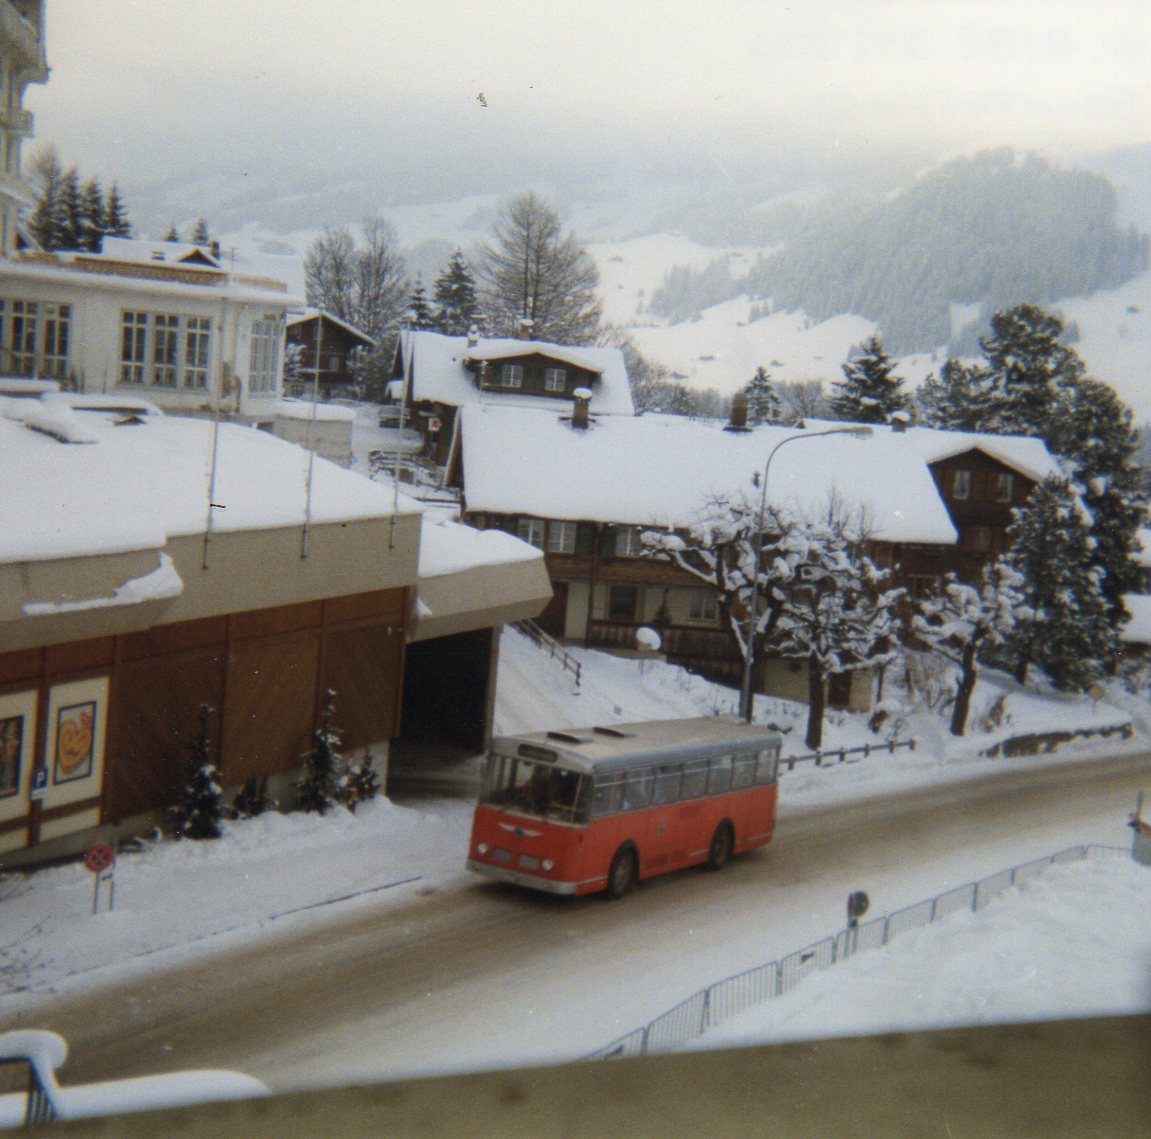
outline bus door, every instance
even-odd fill
[[[684,773],[683,762],[658,766],[654,772],[652,796],[652,863],[664,869],[678,864],[686,858],[686,848],[683,827],[680,814],[684,806],[681,802],[681,791]]]

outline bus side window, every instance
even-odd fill
[[[685,766],[680,797],[685,800],[702,796],[705,792],[708,774],[708,764],[706,760],[688,762]]]
[[[730,754],[713,758],[710,762],[707,784],[707,794],[717,794],[725,792],[731,789],[733,758]]]
[[[616,812],[620,810],[621,791],[623,778],[621,773],[613,772],[596,778],[594,787],[591,806],[591,817],[598,817]]]
[[[655,784],[652,801],[654,805],[664,805],[673,803],[678,801],[680,797],[680,787],[682,776],[682,766],[660,767],[655,777]]]
[[[756,774],[756,784],[770,784],[776,782],[778,765],[778,749],[772,749],[759,752]]]
[[[743,789],[751,786],[755,783],[756,765],[756,753],[742,753],[734,756],[733,776],[731,785],[733,790]]]
[[[654,780],[653,772],[649,769],[630,773],[623,785],[622,809],[626,811],[645,807],[650,804]]]

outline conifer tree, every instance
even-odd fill
[[[304,776],[294,785],[298,795],[298,808],[323,815],[336,804],[339,787],[341,759],[338,750],[340,742],[340,732],[332,724],[335,692],[329,689],[317,724],[312,732],[312,746],[304,757]]]
[[[991,397],[990,385],[986,371],[978,366],[967,365],[953,358],[946,361],[937,379],[933,373],[925,379],[917,394],[919,417],[924,425],[943,430],[962,431],[976,431],[987,430],[988,408]]]
[[[447,335],[460,336],[467,334],[472,325],[479,322],[479,306],[475,278],[461,251],[457,249],[452,255],[442,274],[436,279],[433,298],[436,311],[436,325],[439,331]]]
[[[83,197],[78,174],[74,166],[65,171],[61,192],[60,212],[64,220],[63,243],[59,248],[70,250],[82,249],[86,231],[86,226]]]
[[[409,298],[407,314],[407,323],[411,329],[426,330],[436,328],[436,321],[421,279],[417,277]]]
[[[179,803],[169,811],[176,836],[200,840],[219,838],[221,834],[220,825],[222,814],[220,775],[213,762],[210,731],[213,709],[207,705],[201,705],[198,726],[192,738],[188,774]]]
[[[63,199],[64,186],[66,173],[54,147],[48,147],[36,155],[31,167],[32,178],[39,191],[37,202],[29,218],[29,228],[34,238],[43,250],[54,250],[64,248],[67,237],[68,218]]]
[[[911,402],[910,397],[903,389],[903,380],[894,372],[894,364],[878,337],[872,336],[864,344],[860,355],[842,366],[844,379],[835,383],[830,401],[831,410],[835,418],[851,422],[887,424],[895,413],[907,410]]]
[[[210,245],[211,239],[206,220],[201,217],[196,222],[189,239],[191,244],[202,246]]]
[[[1083,379],[1085,368],[1077,353],[1063,342],[1064,326],[1058,317],[1035,305],[1025,304],[996,313],[991,319],[991,334],[980,340],[989,392],[981,429],[995,433],[1032,435],[1045,438],[1058,407],[1060,390]]]
[[[748,418],[751,423],[763,423],[774,424],[779,422],[781,413],[781,402],[766,368],[759,366],[753,376],[744,389],[747,399]]]
[[[180,243],[182,239],[175,223],[173,222],[164,236],[162,240],[165,242],[176,243]]]
[[[1071,462],[1075,480],[1082,488],[1082,497],[1091,517],[1094,542],[1093,562],[1103,570],[1102,589],[1107,599],[1112,623],[1118,625],[1127,618],[1122,595],[1139,590],[1139,568],[1135,559],[1139,549],[1139,530],[1146,516],[1147,496],[1144,487],[1144,472],[1139,459],[1139,436],[1134,427],[1132,412],[1108,385],[1082,376],[1060,389],[1058,405],[1045,432],[1049,448]]]
[[[113,182],[108,194],[102,225],[103,233],[110,236],[128,238],[132,236],[132,228],[117,184]]]
[[[1025,602],[1031,612],[1030,619],[1020,622],[1008,640],[1007,650],[1013,658],[1016,679],[1025,683],[1031,663],[1041,667],[1057,689],[1083,692],[1103,671],[1104,664],[1115,652],[1115,636],[1101,584],[1103,572],[1094,562],[1094,540],[1072,484],[1064,477],[1049,476],[1034,489],[1025,507],[1018,509],[1007,534],[1011,544],[1010,563],[1024,578]]]
[[[80,248],[89,251],[96,252],[100,251],[106,213],[106,204],[100,183],[95,177],[86,181],[82,189],[83,224]]]

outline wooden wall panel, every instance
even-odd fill
[[[334,721],[341,730],[343,748],[351,749],[390,739],[398,734],[398,714],[404,651],[402,631],[398,625],[375,624],[327,630],[325,642],[321,695],[329,688],[336,692]]]
[[[276,773],[297,766],[308,745],[315,721],[320,632],[306,631],[235,643],[228,660],[227,695],[224,712],[222,776],[227,784],[237,784],[266,773]]]
[[[220,742],[219,707],[223,686],[224,654],[205,651],[197,653],[121,662],[112,678],[104,791],[104,819],[111,822],[174,804],[186,778],[193,740],[198,729],[200,705],[207,704],[215,710],[211,731],[217,754]]]

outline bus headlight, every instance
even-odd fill
[[[555,865],[553,860],[549,859],[545,859],[542,863],[542,867],[545,871],[549,872],[553,870]]]
[[[487,843],[482,842],[477,845],[477,853],[482,856],[486,856],[489,851],[489,847]]]

